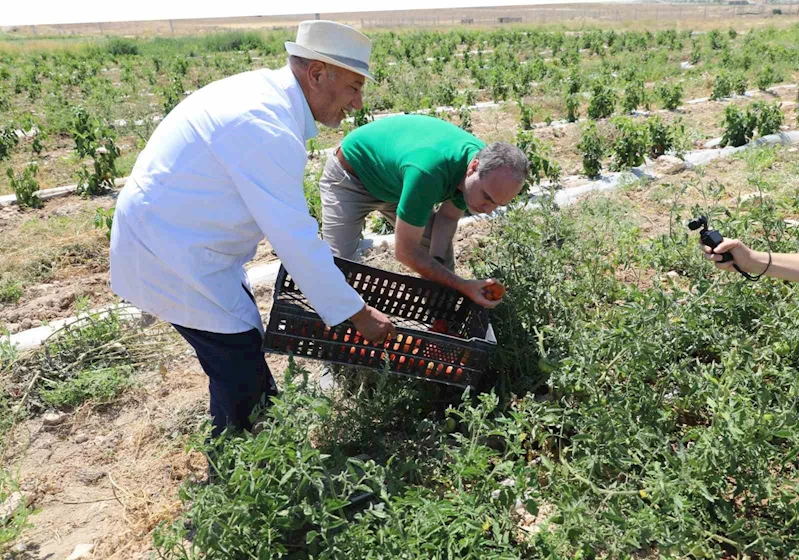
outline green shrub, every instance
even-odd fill
[[[723,72],[715,78],[711,95],[711,100],[717,100],[731,96],[733,89],[732,77],[728,72]]]
[[[31,144],[31,150],[33,154],[40,155],[44,148],[42,143],[48,136],[40,119],[36,116],[32,114],[24,114],[18,121],[16,125],[28,134],[32,134],[33,138]]]
[[[687,140],[683,123],[680,119],[676,120],[672,125],[666,125],[658,115],[647,120],[647,124],[649,131],[650,146],[651,146],[649,154],[652,159],[656,159],[667,152],[672,151],[677,157],[682,157],[687,150]]]
[[[549,155],[547,148],[534,135],[532,131],[527,131],[519,129],[516,139],[516,144],[526,155],[530,164],[528,179],[528,183],[534,185],[539,184],[543,178],[547,178],[553,182],[557,182],[560,178],[561,171],[560,167]]]
[[[202,44],[205,49],[210,52],[222,52],[263,49],[267,48],[262,35],[256,32],[250,31],[229,31],[225,32],[217,32],[203,37]]]
[[[464,130],[468,132],[472,132],[471,110],[466,106],[462,106],[459,110],[458,114],[461,121],[459,127]]]
[[[174,59],[172,63],[172,69],[173,75],[181,77],[187,77],[190,65],[189,61],[185,58],[179,56]]]
[[[625,88],[622,101],[622,107],[625,113],[629,113],[637,109],[646,102],[646,92],[643,79],[637,78],[627,83]]]
[[[598,119],[612,116],[615,109],[616,98],[616,94],[608,80],[604,79],[597,79],[592,83],[591,88],[592,93],[587,110],[587,114],[590,119]]]
[[[394,225],[383,215],[379,213],[369,218],[369,229],[377,235],[387,235],[395,232]]]
[[[20,283],[9,279],[0,279],[0,304],[16,304],[22,296],[23,292]]]
[[[464,92],[464,104],[468,107],[474,106],[476,103],[476,95],[474,90],[469,89]]]
[[[39,208],[43,206],[43,202],[37,194],[39,190],[39,185],[35,177],[39,169],[37,163],[29,163],[21,174],[15,174],[12,168],[7,168],[7,175],[20,207],[24,207]]]
[[[98,208],[96,210],[93,222],[95,229],[102,229],[105,231],[106,237],[110,240],[115,208],[114,206],[108,209]]]
[[[574,69],[569,75],[565,82],[566,86],[566,94],[578,94],[581,90],[583,82],[582,77],[577,69]]]
[[[101,404],[110,402],[120,394],[132,385],[132,368],[128,366],[80,370],[72,377],[62,380],[52,381],[40,391],[39,395],[46,404],[56,408],[75,407],[89,401]]]
[[[780,81],[782,81],[783,77],[771,64],[765,64],[758,73],[756,80],[757,85],[759,89],[765,91],[772,85]]]
[[[0,371],[4,371],[14,360],[16,360],[19,354],[15,345],[11,344],[9,336],[4,328],[2,333],[0,333]],[[3,286],[4,281],[0,281],[0,294],[2,294]],[[0,403],[0,408],[2,408],[2,403]],[[3,429],[0,429],[0,433],[2,433]]]
[[[139,54],[139,47],[137,42],[132,39],[117,37],[108,39],[105,45],[105,51],[114,56],[134,56]]]
[[[80,105],[73,110],[73,116],[71,132],[76,145],[76,152],[80,158],[93,157],[93,170],[91,171],[84,166],[80,168],[77,174],[78,180],[78,187],[76,191],[78,194],[95,195],[104,193],[108,188],[113,188],[117,177],[116,160],[120,157],[120,152],[115,143],[115,134],[112,128],[107,125],[101,120],[93,117]]]
[[[581,130],[581,138],[578,147],[582,154],[583,170],[584,174],[591,179],[599,177],[602,167],[602,161],[607,151],[607,147],[605,139],[601,137],[597,129],[596,122],[591,119]]]
[[[698,64],[702,58],[702,49],[700,43],[694,43],[691,50],[689,57],[689,62],[693,65]]]
[[[731,76],[732,83],[732,87],[735,94],[742,96],[746,93],[747,79],[744,73],[733,73]]]
[[[728,105],[725,109],[724,118],[722,125],[724,128],[721,144],[722,147],[729,145],[735,147],[741,146],[747,143],[753,138],[757,123],[756,116],[749,109],[742,109],[735,105]]]
[[[617,171],[631,168],[643,164],[646,156],[650,151],[651,143],[647,123],[638,123],[629,117],[616,117],[613,121],[616,128],[616,139],[613,146],[613,160],[610,168]]]
[[[658,95],[663,103],[664,108],[668,110],[674,110],[681,106],[683,94],[683,87],[682,83],[677,82],[672,84],[663,84],[657,89]]]
[[[573,122],[577,122],[579,115],[580,100],[579,99],[578,94],[572,93],[568,93],[565,98],[565,102],[567,113],[567,121],[571,123]]]
[[[786,117],[781,110],[779,101],[772,104],[767,104],[763,101],[759,101],[752,104],[751,109],[756,116],[758,133],[759,136],[765,136],[779,132],[782,125]]]
[[[534,112],[533,108],[525,104],[521,101],[518,102],[520,113],[520,126],[522,130],[530,130],[533,128],[533,124]]]
[[[166,86],[158,88],[163,99],[162,104],[165,116],[169,114],[180,102],[183,98],[184,94],[184,88],[180,75],[174,74]]]
[[[497,68],[491,76],[491,92],[493,102],[498,102],[506,100],[508,95],[509,86],[501,72]]]
[[[364,105],[359,109],[352,113],[353,121],[353,125],[355,129],[366,124],[373,121],[374,118],[370,109],[367,105]]]
[[[434,104],[442,106],[449,106],[454,105],[457,95],[457,89],[454,82],[446,79],[442,79],[433,90],[432,95],[432,99]]]
[[[15,131],[15,126],[13,121],[0,128],[0,162],[10,157],[12,150],[16,147],[19,142],[19,138]]]
[[[744,108],[740,108],[732,105],[725,108],[725,117],[722,124],[725,128],[721,146],[740,146],[749,142],[754,137],[755,129],[761,137],[778,132],[785,119],[778,102],[767,104],[763,101],[757,101]]]

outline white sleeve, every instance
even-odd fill
[[[290,130],[262,120],[252,118],[239,124],[211,142],[210,148],[227,171],[250,212],[297,285],[326,324],[333,327],[363,309],[364,301],[346,281],[343,274],[334,263],[330,246],[318,237],[318,224],[309,212],[303,189],[303,179],[307,156],[304,145]]]

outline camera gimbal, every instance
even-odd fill
[[[688,226],[693,232],[701,227],[700,236],[701,242],[705,245],[714,249],[724,240],[723,236],[716,230],[712,230],[708,229],[708,221],[706,216],[702,215],[688,222]],[[721,262],[728,262],[733,260],[732,255],[728,252],[723,253]]]

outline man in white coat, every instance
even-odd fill
[[[316,121],[336,128],[348,111],[360,109],[371,48],[369,39],[351,27],[328,21],[301,22],[295,42],[286,42],[290,62],[281,69],[246,72],[214,82],[186,98],[159,125],[141,154],[117,201],[111,236],[111,289],[122,298],[169,323],[192,345],[209,380],[210,408],[216,436],[228,425],[238,430],[251,428],[250,413],[265,395],[276,395],[276,388],[262,351],[263,324],[243,265],[255,256],[257,244],[265,237],[322,319],[331,327],[349,318],[368,340],[381,341],[396,332],[386,316],[365,304],[334,264],[330,247],[318,237],[318,225],[309,213],[303,191],[307,140],[317,135]]]

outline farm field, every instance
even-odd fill
[[[524,149],[533,163],[529,193],[499,217],[462,226],[456,235],[457,272],[474,277],[497,276],[508,286],[506,300],[490,314],[498,341],[490,374],[471,392],[375,372],[350,372],[333,392],[319,389],[320,363],[267,356],[283,395],[261,417],[256,433],[231,439],[212,454],[222,475],[218,484],[206,485],[207,380],[187,345],[159,322],[126,319],[124,309],[102,315],[89,312],[119,302],[108,287],[108,231],[119,179],[127,175],[157,124],[177,103],[203,85],[238,72],[283,65],[289,32],[244,31],[175,39],[0,39],[0,194],[15,194],[20,203],[0,209],[0,554],[13,558],[64,558],[84,544],[93,558],[787,558],[799,556],[799,308],[796,285],[766,278],[752,284],[735,274],[718,272],[702,258],[686,221],[702,213],[727,237],[739,237],[758,250],[795,253],[799,247],[799,146],[765,144],[694,167],[681,162],[686,155],[719,146],[743,146],[758,138],[798,130],[799,24],[734,30],[730,28],[634,30],[530,28],[371,33],[376,81],[365,89],[365,106],[338,130],[325,129],[310,143],[305,190],[311,212],[320,218],[317,182],[326,155],[352,128],[397,112],[428,112],[470,130],[485,141],[510,140]],[[10,343],[10,335],[82,313],[88,318],[53,335],[42,348],[20,353]],[[575,205],[559,206],[552,199],[558,190],[636,168],[614,191],[584,195]],[[377,247],[362,257],[370,265],[403,272],[388,249]],[[77,183],[73,195],[41,201],[36,190]],[[272,286],[260,286],[255,294],[265,319],[271,307]],[[274,262],[278,256],[263,242],[252,265]],[[524,207],[535,191],[538,206]]]

